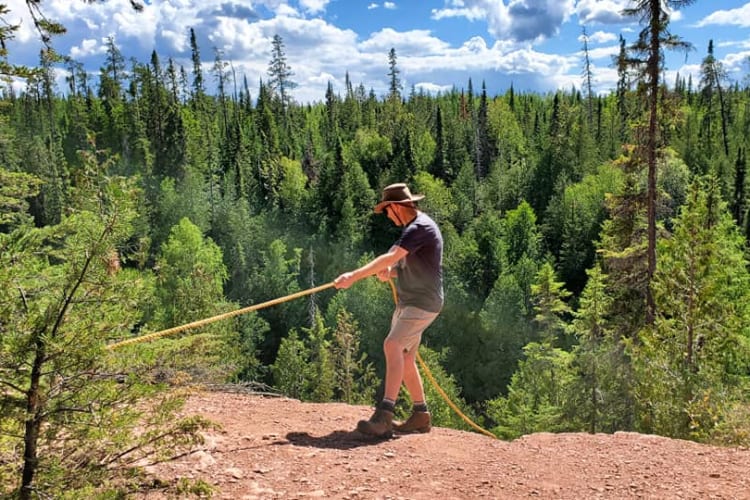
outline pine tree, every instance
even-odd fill
[[[337,314],[332,346],[333,361],[335,368],[337,399],[350,404],[368,404],[373,401],[376,384],[374,369],[367,359],[367,355],[360,350],[360,342],[361,334],[357,322],[348,311],[344,309]]]
[[[550,263],[543,263],[536,276],[535,283],[531,285],[532,301],[534,308],[534,321],[542,338],[551,345],[555,343],[565,346],[567,342],[568,325],[565,321],[572,311],[566,301],[572,294],[563,288],[563,283],[556,280],[554,269]]]
[[[654,281],[654,293],[659,313],[653,326],[642,331],[640,345],[633,353],[638,383],[637,394],[641,430],[679,438],[707,439],[720,427],[726,411],[733,402],[739,400],[747,386],[747,370],[750,365],[750,347],[747,342],[747,293],[749,279],[744,252],[744,240],[739,233],[719,194],[716,178],[699,178],[691,186],[686,204],[676,221],[673,236],[660,244],[660,265]]]
[[[746,197],[746,182],[747,166],[745,152],[744,148],[739,148],[737,154],[735,165],[735,172],[734,187],[731,208],[731,212],[738,227],[744,227],[745,223],[747,198]]]
[[[147,277],[132,269],[119,269],[119,259],[132,233],[138,195],[132,183],[100,175],[77,187],[79,204],[57,224],[41,228],[20,227],[10,233],[0,233],[0,323],[4,325],[0,343],[0,409],[0,423],[6,444],[20,452],[5,456],[4,465],[13,469],[13,483],[0,485],[0,493],[27,499],[39,497],[86,496],[103,484],[112,484],[117,476],[134,477],[129,465],[170,449],[175,453],[197,442],[197,432],[204,427],[201,419],[177,419],[174,415],[180,404],[172,397],[159,402],[158,387],[149,386],[149,368],[145,358],[105,351],[106,342],[131,335],[150,297]],[[147,417],[161,413],[163,420]],[[101,170],[90,165],[92,173]]]
[[[389,69],[388,73],[389,81],[389,87],[388,100],[401,101],[401,95],[402,85],[399,76],[400,71],[397,65],[397,57],[395,48],[390,48],[388,55],[388,59]]]
[[[564,418],[575,428],[584,429],[591,433],[633,429],[634,416],[633,405],[630,389],[633,381],[630,372],[630,365],[622,346],[611,330],[609,321],[612,309],[613,299],[607,292],[606,282],[607,278],[597,264],[586,272],[588,280],[580,299],[580,307],[574,313],[572,328],[578,342],[573,351],[573,365],[576,375],[570,386]]]
[[[639,57],[632,61],[643,71],[644,83],[647,94],[646,98],[648,105],[648,128],[645,147],[646,162],[648,166],[647,195],[647,279],[650,284],[656,269],[656,207],[657,193],[656,174],[658,150],[661,146],[658,125],[660,75],[662,70],[663,48],[686,48],[689,46],[668,32],[669,12],[663,7],[676,8],[691,5],[695,0],[637,0],[634,6],[623,11],[627,17],[638,17],[645,26],[639,35],[638,41],[630,48]],[[653,324],[656,312],[653,297],[650,286],[646,286],[646,324]]]
[[[328,402],[333,399],[335,387],[335,362],[331,350],[332,343],[329,329],[325,327],[322,316],[318,313],[311,328],[303,328],[303,332],[307,335],[307,343],[310,355],[308,366],[309,379],[307,383],[307,389],[309,400],[316,402]]]
[[[194,29],[191,26],[190,31],[190,37],[191,57],[193,68],[192,101],[194,104],[202,102],[205,92],[204,82],[200,52]]]
[[[278,99],[279,104],[280,116],[286,119],[292,100],[291,91],[298,85],[290,78],[295,75],[287,62],[284,44],[281,35],[275,34],[272,41],[271,59],[267,72],[269,76],[268,85],[275,99]]]
[[[296,330],[291,330],[287,336],[281,340],[276,358],[271,367],[275,387],[287,397],[304,400],[306,395],[306,387],[309,379],[308,370],[309,351],[303,340],[301,340]]]
[[[715,119],[713,110],[714,92],[718,95],[719,107],[719,122],[721,130],[721,138],[722,150],[725,157],[729,157],[729,142],[727,126],[727,115],[725,91],[722,85],[727,79],[727,73],[721,62],[716,60],[714,53],[713,40],[709,40],[707,55],[702,61],[701,66],[701,89],[702,103],[706,110],[705,123],[706,130],[705,135],[708,142],[708,148],[707,155],[709,158],[713,157],[710,144],[713,140],[713,134],[711,130],[711,124]]]
[[[586,104],[587,118],[589,126],[591,127],[593,123],[593,102],[594,98],[593,87],[593,73],[591,68],[591,64],[588,43],[589,40],[585,25],[582,29],[583,49],[584,60],[583,77],[583,86],[585,94]]]

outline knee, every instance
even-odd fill
[[[396,354],[400,353],[401,348],[398,342],[390,338],[386,338],[383,343],[383,349],[386,354]]]

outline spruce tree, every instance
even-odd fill
[[[656,175],[658,150],[662,146],[659,135],[659,93],[663,59],[663,49],[668,48],[681,48],[686,49],[689,45],[674,36],[668,31],[669,13],[665,8],[677,8],[690,5],[695,0],[637,0],[634,6],[623,11],[626,16],[639,18],[645,26],[639,34],[637,42],[630,47],[636,58],[630,61],[641,69],[646,93],[648,120],[645,149],[645,161],[648,167],[647,187],[647,280],[650,284],[656,269],[656,210],[657,192]],[[648,284],[646,290],[646,324],[653,324],[656,312],[652,292]]]

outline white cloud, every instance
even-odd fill
[[[735,47],[742,48],[750,48],[750,38],[745,40],[739,40],[720,42],[715,44],[716,47],[720,47],[724,48],[728,47],[731,48]]]
[[[102,54],[106,52],[106,48],[104,45],[100,45],[96,39],[85,39],[77,46],[75,46],[71,49],[70,54],[74,59],[84,58],[89,56]]]
[[[306,12],[313,14],[325,11],[326,7],[330,0],[300,0],[300,4]]]
[[[470,21],[480,20],[484,18],[485,14],[484,10],[479,7],[474,7],[470,8],[460,8],[432,9],[432,19],[439,20],[446,18],[461,17],[465,18]]]
[[[746,74],[748,69],[748,64],[750,60],[750,50],[743,51],[726,55],[722,60],[722,64],[727,71],[731,73],[737,73]]]
[[[629,6],[630,0],[578,0],[576,7],[576,11],[580,24],[620,24],[629,20],[622,15],[622,10]]]
[[[518,41],[540,41],[556,35],[559,31],[561,25],[568,20],[575,10],[575,0],[508,0],[507,6],[504,0],[450,0],[451,8],[433,10],[432,17],[437,20],[449,17],[464,17],[470,20],[486,19],[489,33],[496,39],[511,38]]]
[[[412,55],[421,55],[428,56],[438,53],[442,53],[448,49],[449,44],[439,39],[432,36],[428,30],[415,30],[403,32],[398,32],[390,28],[386,28],[371,35],[369,39],[359,44],[359,48],[366,52],[377,52],[386,53],[392,48],[396,49],[397,56]]]
[[[614,33],[608,32],[598,31],[588,36],[588,41],[590,44],[605,43],[613,41],[618,39],[618,35]],[[583,34],[577,39],[583,43]]]
[[[696,24],[697,27],[703,27],[709,25],[734,25],[742,27],[750,27],[750,3],[746,3],[745,5],[736,9],[726,10],[718,10],[707,16]]]
[[[376,3],[372,3],[367,6],[367,7],[368,10],[372,10],[377,8],[380,6]]]
[[[593,49],[589,49],[589,60],[597,60],[604,59],[611,60],[612,56],[615,56],[619,54],[620,48],[619,46],[612,46],[608,47],[601,47]],[[581,57],[583,54],[581,51]]]
[[[418,90],[422,90],[426,93],[433,95],[440,93],[445,93],[450,92],[453,86],[451,85],[439,85],[429,82],[421,82],[415,84],[414,87]]]
[[[393,2],[387,1],[383,3],[383,7],[386,9],[391,10],[395,10],[396,8],[396,4]]]

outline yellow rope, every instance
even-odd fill
[[[222,320],[254,311],[289,301],[324,290],[333,286],[333,281],[326,284],[265,302],[189,323],[111,344],[105,348],[112,350],[128,345],[149,341],[161,337],[174,334]],[[434,387],[453,410],[470,426],[483,434],[498,439],[495,435],[479,426],[468,418],[450,399],[437,382],[417,349],[416,356],[423,371]],[[399,303],[396,287],[392,280],[389,280],[395,304]]]
[[[427,377],[438,392],[450,407],[470,426],[483,434],[493,438],[498,439],[496,435],[484,429],[475,423],[469,418],[451,401],[449,397],[439,385],[435,379],[426,363],[423,360],[417,348],[416,357],[419,362],[422,369]],[[398,305],[398,296],[397,291],[392,279],[388,281],[393,294],[394,302]]]
[[[303,296],[312,294],[326,289],[331,287],[335,284],[332,282],[326,284],[265,302],[197,321],[141,336],[129,339],[108,345],[107,349],[112,350],[123,346],[152,340],[156,338],[178,333],[189,329],[196,328],[218,321],[254,311],[289,301]]]

